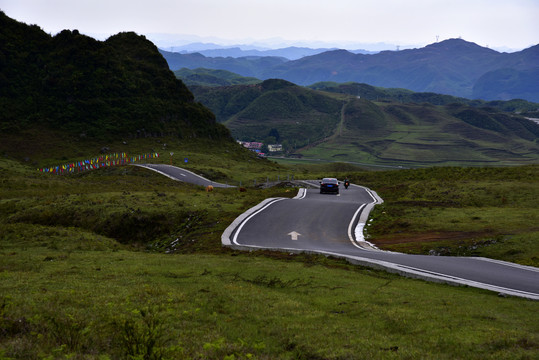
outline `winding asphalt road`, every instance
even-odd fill
[[[170,165],[162,164],[135,164],[135,166],[143,167],[157,172],[174,180],[190,183],[197,185],[204,186],[213,185],[211,186],[215,187],[223,188],[234,187],[229,185],[215,182],[212,181],[185,169]]]
[[[319,194],[316,181],[309,181],[304,184],[312,189],[302,188],[294,199],[274,198],[267,199],[238,217],[225,231],[222,236],[222,245],[236,249],[247,250],[266,249],[298,253],[303,252],[317,253],[346,259],[351,263],[383,269],[410,277],[458,285],[465,285],[490,290],[503,294],[539,300],[539,268],[478,257],[452,257],[403,254],[379,250],[363,238],[363,230],[371,208],[382,201],[375,192],[361,186],[353,185],[347,190],[342,187],[339,195]],[[200,185],[208,185],[209,180],[197,176],[190,178],[185,170],[165,165],[142,165],[174,179],[185,181],[191,179]],[[211,183],[214,187],[227,185]]]

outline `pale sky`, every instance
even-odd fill
[[[353,48],[352,43],[372,44],[381,42],[406,46],[421,47],[440,40],[460,37],[465,40],[493,48],[519,50],[539,43],[539,0],[150,0],[0,0],[0,8],[7,16],[28,24],[36,24],[48,33],[55,34],[64,29],[76,30],[102,39],[122,31],[132,31],[146,36],[151,40],[156,38],[155,34],[174,34],[178,44],[186,43],[186,35],[194,35],[206,41],[237,43],[245,43],[259,41],[272,42],[307,43],[323,42],[336,47]],[[169,43],[156,45],[173,45],[174,41],[168,36]]]

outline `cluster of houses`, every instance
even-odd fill
[[[264,143],[258,142],[251,142],[239,141],[237,142],[246,148],[257,153],[259,157],[265,157],[266,153],[262,152],[263,144]],[[270,144],[266,147],[268,148],[268,152],[273,153],[279,152],[283,151],[283,148],[281,144]]]

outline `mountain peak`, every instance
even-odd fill
[[[460,38],[453,38],[445,40],[435,43],[426,46],[425,49],[437,49],[449,51],[478,51],[492,53],[497,53],[497,51],[490,49],[486,47],[483,47],[475,43],[464,40]]]
[[[154,135],[175,134],[182,136],[221,138],[229,138],[228,130],[215,122],[214,115],[201,105],[194,102],[194,96],[185,85],[174,76],[157,47],[143,36],[130,32],[121,33],[112,36],[103,42],[81,34],[76,30],[64,30],[53,37],[38,28],[13,21],[0,11],[0,39],[7,39],[11,45],[2,50],[0,73],[0,97],[5,98],[0,124],[3,133],[7,131],[23,133],[37,125],[72,136],[83,133],[96,139],[107,139],[119,136],[138,136],[143,128],[145,133]]]

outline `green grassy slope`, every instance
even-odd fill
[[[2,219],[2,232],[16,233],[23,231],[30,237],[34,227],[67,228],[94,236],[105,237],[123,243],[147,249],[165,249],[179,236],[190,236],[194,239],[207,235],[203,242],[191,243],[186,245],[213,251],[219,248],[220,235],[238,213],[266,198],[280,194],[287,196],[293,193],[285,189],[261,190],[238,194],[237,188],[213,193],[210,198],[203,188],[170,180],[156,173],[134,166],[112,167],[70,175],[56,175],[41,173],[31,166],[5,159],[0,161],[1,182],[0,201],[0,212]],[[169,143],[159,159],[152,159],[151,162],[174,163],[216,181],[228,182],[237,186],[241,180],[244,186],[253,186],[254,180],[271,175],[284,177],[286,169],[262,159],[234,143],[197,142],[180,144],[176,141]],[[126,152],[130,155],[135,155],[138,149],[147,149],[150,143],[146,140],[130,145]],[[173,152],[175,157],[171,158],[168,152]],[[45,165],[54,166],[58,163],[50,163]]]
[[[432,93],[416,93],[402,89],[384,89],[356,83],[341,84],[331,83],[321,83],[313,85],[312,90],[281,80],[267,80],[258,85],[211,87],[192,87],[196,98],[211,109],[216,115],[218,121],[226,125],[237,139],[264,141],[272,131],[277,131],[287,152],[309,159],[357,162],[365,164],[412,166],[435,165],[505,165],[535,163],[539,160],[539,127],[519,113],[525,112],[527,117],[534,117],[537,104],[520,100],[487,102],[470,100]]]
[[[344,125],[335,136],[328,141],[297,151],[307,157],[366,163],[417,165],[433,164],[448,165],[454,164],[465,165],[536,163],[539,159],[539,144],[535,141],[539,135],[539,127],[532,122],[523,118],[491,109],[480,109],[454,104],[443,106],[415,104],[376,103],[360,99],[351,99],[346,105],[344,112]]]
[[[31,167],[6,159],[0,161],[0,277],[0,356],[7,358],[201,358],[258,359],[433,358],[508,359],[533,357],[539,345],[535,302],[514,298],[504,298],[488,291],[423,282],[351,265],[324,257],[266,253],[241,253],[221,248],[220,234],[237,215],[266,197],[292,196],[295,192],[280,188],[242,192],[232,189],[217,189],[209,195],[200,187],[179,183],[152,172],[132,166],[100,170],[76,176],[53,176],[38,173]],[[359,172],[348,164],[288,169],[307,177],[331,173],[341,177],[347,170],[356,182],[371,186],[386,199],[385,207],[376,210],[370,232],[374,238],[397,235],[407,221],[414,228],[422,218],[417,211],[429,212],[428,219],[446,218],[451,210],[451,231],[491,228],[502,216],[517,229],[528,230],[516,221],[537,223],[536,219],[494,215],[494,207],[532,216],[536,211],[537,167],[505,169],[427,169],[392,172]],[[169,144],[175,154],[187,154],[199,168],[212,168],[215,173],[231,171],[274,174],[283,170],[264,161],[256,162],[229,147],[219,156],[219,148],[193,146]],[[477,249],[497,248],[502,259],[523,260],[525,253],[532,254],[516,233],[512,239],[499,238],[497,242],[478,244]],[[466,197],[466,185],[476,186],[474,197]],[[414,201],[414,211],[402,211]],[[418,228],[433,232],[425,223]],[[531,237],[527,245],[537,244]]]
[[[535,316],[537,304],[531,301],[503,298],[478,289],[458,288],[408,279],[316,257],[275,259],[230,253],[224,256],[147,254],[103,247],[89,249],[86,241],[77,236],[68,244],[60,241],[32,242],[23,246],[3,245],[1,250],[8,254],[2,268],[1,292],[11,296],[0,298],[2,335],[0,345],[1,357],[32,359],[45,357],[102,359],[106,358],[243,359],[342,359],[375,358],[499,359],[534,358],[539,341]],[[57,237],[70,234],[58,232]]]
[[[331,135],[339,122],[342,102],[334,97],[325,95],[318,92],[303,88],[282,80],[273,79],[265,81],[258,85],[228,87],[222,88],[194,88],[197,99],[207,106],[215,113],[218,120],[226,125],[236,138],[244,140],[264,140],[272,129],[277,129],[282,139],[293,146],[302,146],[321,139]]]
[[[434,105],[447,105],[457,103],[467,105],[474,107],[488,107],[509,112],[514,112],[518,113],[527,112],[535,112],[539,108],[539,104],[516,98],[511,100],[501,101],[487,101],[478,99],[472,100],[465,98],[429,92],[416,92],[406,89],[377,87],[362,83],[350,82],[345,83],[327,82],[319,82],[307,87],[317,90],[362,97],[360,98],[373,101],[383,101],[399,103],[426,103]]]
[[[193,69],[184,68],[174,71],[175,76],[183,81],[187,86],[191,88],[194,86],[226,86],[246,84],[253,84],[260,83],[262,80],[250,77],[244,77],[234,73],[224,70],[218,70],[201,68]]]
[[[384,249],[410,253],[467,256],[481,256],[535,266],[539,266],[539,211],[536,199],[539,195],[539,165],[518,167],[496,168],[471,168],[437,167],[422,169],[375,172],[356,172],[349,170],[346,175],[351,181],[374,188],[384,200],[384,204],[376,207],[371,216],[372,221],[367,231],[370,240]]]

